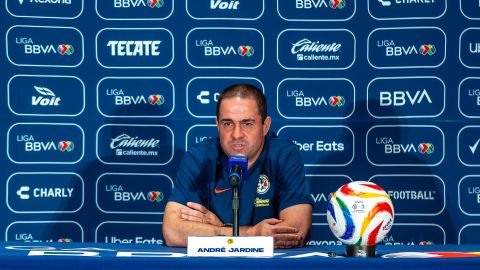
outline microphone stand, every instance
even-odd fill
[[[236,174],[234,174],[230,176],[230,183],[232,187],[232,223],[233,231],[232,235],[235,236],[239,236],[239,214],[240,202],[239,189],[238,185],[240,180],[240,175]]]
[[[238,185],[234,185],[236,186],[233,186],[232,200],[232,212],[233,230],[233,236],[239,236],[239,213],[240,201]]]

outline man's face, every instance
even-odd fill
[[[251,98],[246,98],[234,97],[223,99],[220,105],[218,117],[216,123],[219,133],[220,142],[223,150],[228,156],[241,154],[248,157],[248,167],[250,167],[257,159],[260,154],[264,144],[264,137],[267,133],[269,129],[271,120],[268,116],[263,124],[255,99]]]

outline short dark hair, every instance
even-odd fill
[[[220,106],[223,99],[228,98],[238,97],[243,98],[252,98],[256,101],[259,115],[260,115],[263,123],[267,117],[267,107],[265,95],[263,93],[260,89],[253,85],[244,83],[240,83],[238,84],[234,84],[224,89],[219,96],[216,109],[216,115],[218,120]]]

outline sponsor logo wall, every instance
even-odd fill
[[[326,224],[326,206],[330,193],[348,181],[365,180],[380,184],[392,198],[396,213],[395,225],[382,245],[423,245],[453,243],[480,243],[480,217],[480,1],[412,0],[106,0],[6,0],[0,7],[0,29],[5,39],[0,44],[0,84],[4,99],[0,103],[0,132],[3,141],[0,145],[0,230],[6,232],[1,240],[35,242],[59,241],[163,244],[162,223],[164,208],[173,188],[177,169],[184,151],[194,144],[216,136],[215,110],[220,90],[233,83],[248,82],[264,90],[273,120],[272,131],[292,140],[298,147],[304,160],[314,208],[311,245],[339,245]]]

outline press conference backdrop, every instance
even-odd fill
[[[1,116],[0,173],[1,180],[0,227],[7,241],[58,241],[162,244],[162,223],[164,207],[171,192],[177,168],[184,151],[193,144],[216,135],[215,109],[219,91],[235,82],[253,83],[265,91],[273,121],[272,130],[296,142],[303,156],[314,203],[312,245],[340,245],[328,228],[325,216],[328,194],[349,181],[368,180],[381,185],[393,199],[396,214],[394,227],[382,245],[415,245],[480,242],[480,0],[410,0],[183,0],[6,0],[0,11],[4,42],[0,43]]]

